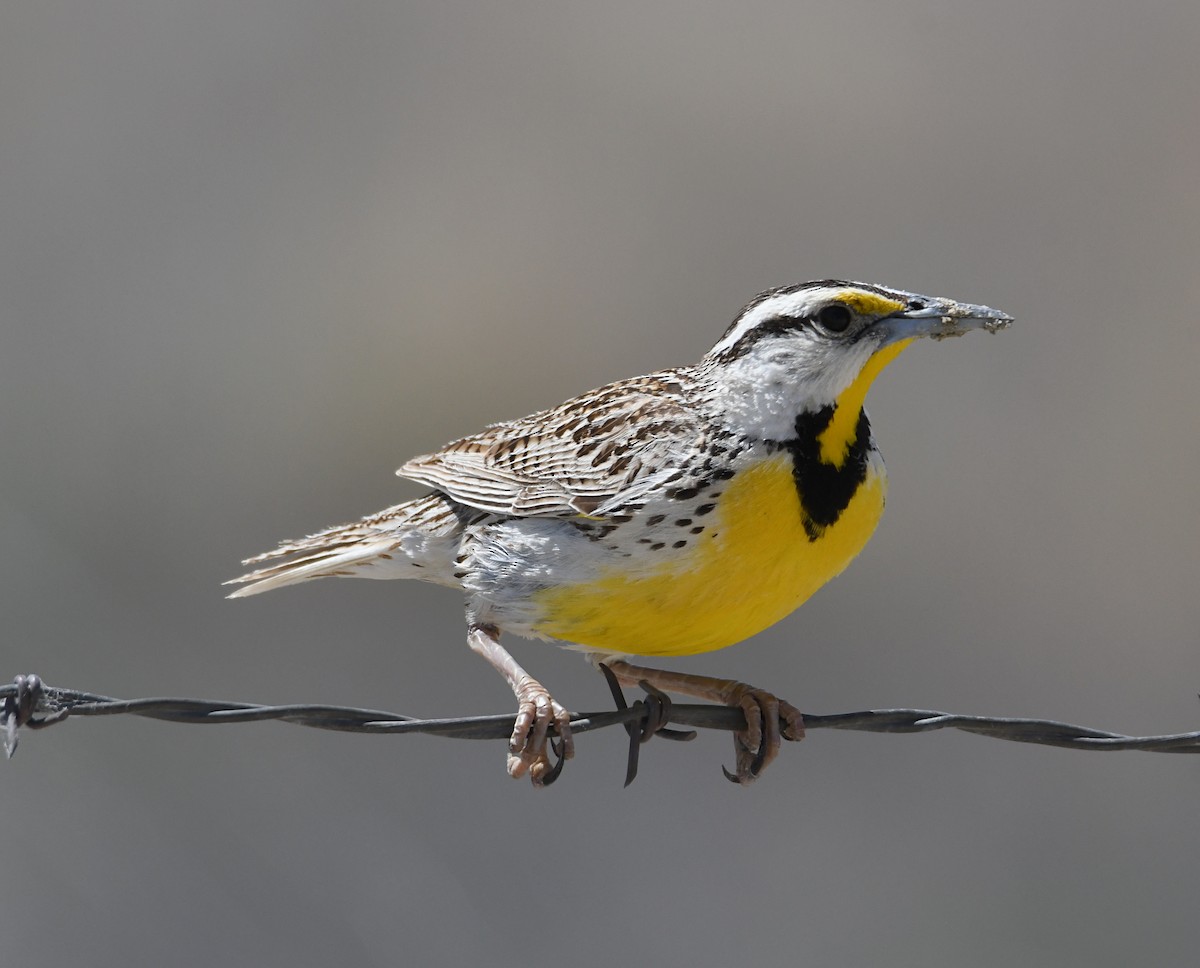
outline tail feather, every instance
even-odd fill
[[[444,581],[443,571],[454,555],[446,547],[455,542],[462,525],[448,499],[437,494],[398,505],[357,522],[327,529],[302,539],[284,542],[274,549],[247,559],[242,564],[251,565],[275,561],[224,583],[244,586],[229,594],[229,598],[247,597],[288,585],[324,577],[422,578],[434,581]]]
[[[228,594],[229,598],[245,597],[288,585],[324,577],[349,577],[361,575],[364,568],[369,568],[375,561],[395,548],[395,542],[380,542],[368,544],[364,543],[342,548],[339,552],[325,551],[253,571],[223,584],[251,583]]]

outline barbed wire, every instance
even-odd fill
[[[496,740],[511,737],[515,717],[508,714],[423,720],[387,711],[323,704],[274,705],[190,698],[159,697],[124,700],[79,690],[48,686],[37,675],[18,675],[10,685],[0,686],[0,730],[8,758],[16,751],[20,728],[41,729],[73,717],[131,715],[179,723],[234,723],[278,721],[315,728],[358,733],[429,734],[459,739]],[[1009,741],[1084,750],[1135,750],[1164,753],[1200,753],[1200,731],[1150,736],[1132,736],[1052,720],[958,714],[918,709],[878,709],[834,714],[802,714],[806,730],[837,729],[887,733],[921,733],[944,729],[954,729]],[[647,696],[629,705],[607,668],[603,666],[617,705],[615,710],[571,714],[571,733],[579,734],[621,724],[631,736],[626,785],[637,775],[639,747],[656,735],[671,739],[693,739],[698,729],[739,731],[747,725],[740,709],[725,706],[673,703],[665,694],[643,683]],[[561,760],[554,770],[554,778],[561,769]],[[670,726],[690,727],[685,732]]]

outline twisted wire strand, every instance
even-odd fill
[[[131,715],[180,723],[233,723],[280,721],[313,728],[362,733],[424,733],[460,739],[495,740],[510,737],[515,717],[509,714],[432,719],[420,719],[386,711],[322,704],[273,705],[192,698],[164,697],[121,699],[84,691],[45,685],[37,675],[25,675],[0,688],[0,725],[8,757],[14,753],[22,726],[37,730],[73,717]],[[889,733],[910,733],[954,729],[1009,741],[1087,750],[1136,750],[1167,753],[1200,753],[1200,731],[1164,735],[1132,736],[1053,720],[965,715],[918,709],[881,709],[823,715],[804,713],[806,729],[840,729]],[[622,724],[640,743],[670,725],[699,729],[737,731],[746,727],[741,709],[703,704],[662,703],[652,694],[650,703],[641,700],[614,710],[571,714],[571,729],[576,734]]]

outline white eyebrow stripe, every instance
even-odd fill
[[[735,327],[709,351],[709,355],[718,355],[734,346],[749,332],[766,320],[775,317],[800,317],[808,315],[810,308],[834,292],[844,291],[844,286],[837,289],[823,287],[819,289],[809,289],[772,296],[755,305],[742,316]]]

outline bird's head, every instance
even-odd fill
[[[714,389],[714,401],[730,421],[752,436],[784,440],[791,432],[797,414],[832,406],[857,412],[877,373],[915,339],[926,336],[936,339],[958,336],[976,328],[994,332],[1009,325],[1012,317],[988,307],[852,282],[824,280],[765,291],[747,305],[700,364]]]

